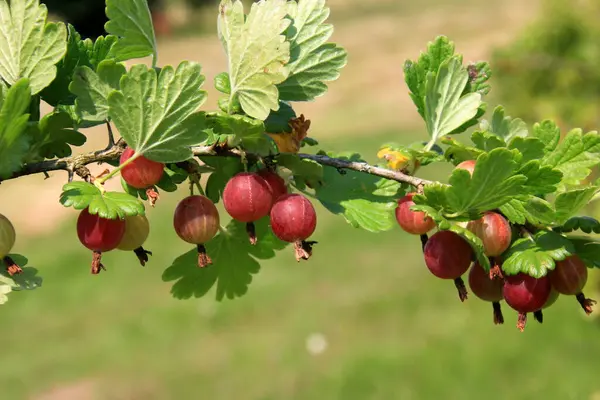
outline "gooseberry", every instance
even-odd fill
[[[503,296],[507,304],[512,308],[516,310],[519,314],[517,325],[518,329],[523,331],[525,327],[527,318],[527,313],[531,313],[540,310],[548,300],[551,292],[551,284],[548,275],[540,278],[535,278],[523,273],[505,277],[503,291]]]
[[[93,251],[94,255],[91,270],[93,274],[98,274],[104,267],[101,262],[101,253],[116,249],[125,234],[125,220],[119,219],[110,219],[102,218],[96,214],[90,214],[87,208],[80,212],[77,222],[77,232],[80,242],[87,248]]]
[[[151,160],[143,156],[138,156],[137,158],[130,162],[121,169],[121,175],[127,184],[138,189],[145,189],[157,184],[162,177],[164,169],[164,164]],[[128,147],[122,154],[120,158],[120,164],[122,165],[134,155],[134,150]]]
[[[423,212],[417,211],[412,211],[410,208],[415,204],[412,200],[415,193],[410,193],[398,200],[398,205],[395,211],[396,220],[402,229],[408,233],[416,235],[422,235],[432,230],[436,225],[434,221]]]
[[[552,286],[558,293],[566,295],[575,295],[581,306],[588,315],[594,310],[592,306],[596,303],[594,300],[585,298],[585,296],[582,292],[583,288],[587,282],[588,274],[587,267],[578,255],[572,255],[561,261],[556,261],[555,269],[551,271],[549,275]]]
[[[270,214],[270,222],[273,233],[281,240],[295,244],[296,258],[298,262],[301,259],[308,259],[312,252],[312,242],[305,241],[315,232],[317,220],[316,212],[312,204],[305,196],[298,194],[288,194],[279,198],[272,207]]]
[[[272,192],[274,202],[284,195],[288,193],[288,189],[285,183],[284,179],[275,172],[267,169],[261,169],[258,173],[268,184]]]
[[[455,168],[456,169],[462,169],[467,170],[472,176],[474,171],[476,163],[476,160],[467,160],[458,164]]]
[[[180,201],[175,210],[173,222],[176,233],[183,240],[189,243],[197,245],[198,255],[198,267],[204,267],[213,263],[206,251],[204,245],[215,236],[219,229],[220,225],[220,217],[217,209],[210,199],[201,195],[191,195]]]
[[[476,235],[483,242],[484,252],[488,257],[495,257],[499,256],[507,250],[510,245],[512,236],[512,230],[508,221],[500,214],[493,212],[486,212],[480,219],[468,222],[467,229]]]
[[[143,246],[149,235],[150,226],[146,215],[129,216],[125,218],[125,232],[117,248],[124,251],[133,251],[138,258],[143,267],[148,260],[148,256],[153,254],[149,251],[145,250]]]

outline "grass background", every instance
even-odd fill
[[[574,299],[562,298],[546,314],[543,326],[531,320],[524,334],[516,330],[516,314],[504,306],[506,325],[493,326],[491,305],[472,298],[461,304],[452,283],[433,278],[423,264],[419,240],[397,229],[377,235],[351,228],[341,217],[331,215],[318,205],[319,219],[315,240],[319,241],[311,261],[297,264],[289,248],[263,264],[244,298],[233,301],[215,302],[213,291],[203,299],[175,300],[169,294],[171,283],[162,283],[161,274],[174,258],[190,248],[178,240],[172,228],[172,209],[185,192],[178,193],[163,195],[157,208],[149,211],[152,227],[147,247],[155,253],[147,267],[141,268],[132,254],[117,252],[104,255],[108,272],[93,277],[89,273],[90,253],[77,243],[72,212],[44,232],[21,234],[16,251],[27,255],[45,278],[42,289],[23,294],[12,294],[8,304],[0,309],[3,342],[0,369],[0,399],[31,399],[247,399],[251,400],[314,399],[364,400],[369,399],[592,399],[600,390],[600,379],[595,368],[600,357],[600,328],[583,315]],[[422,128],[416,128],[409,103],[396,104],[401,113],[389,115],[388,89],[366,87],[359,95],[353,79],[347,78],[332,88],[333,99],[304,108],[315,121],[315,136],[327,150],[358,150],[371,160],[382,142],[393,140],[408,142],[424,138]],[[351,9],[332,2],[340,12],[340,41],[362,49],[348,33],[355,24],[404,18],[403,9],[423,22],[448,4],[431,1],[404,9],[384,0],[380,7]],[[460,2],[446,21],[414,36],[395,37],[405,51],[420,49],[437,33],[458,34],[465,51],[477,54],[468,44],[474,31],[450,22],[464,13],[478,13],[482,18],[495,12],[492,5],[480,2]],[[328,341],[325,351],[316,355],[307,350],[307,339],[317,332]],[[0,196],[0,207],[17,218],[27,219],[26,212],[14,202]],[[422,177],[443,179],[449,170],[444,166],[424,169]],[[394,64],[394,90],[408,98],[401,80],[401,63]],[[384,43],[378,59],[387,62],[396,45],[392,41]],[[9,187],[26,198],[37,188],[23,185]],[[368,68],[359,51],[350,54],[350,61]],[[370,122],[375,128],[358,132],[357,120]],[[498,7],[517,7],[518,2],[505,1]],[[369,95],[380,99],[378,103],[364,104]],[[350,76],[361,78],[357,67]],[[53,205],[38,212],[54,212]],[[173,51],[168,42],[161,48]],[[104,140],[90,137],[92,144]],[[60,176],[52,184],[60,186]]]

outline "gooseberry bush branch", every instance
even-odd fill
[[[176,206],[172,222],[177,237],[193,246],[190,251],[177,257],[162,275],[176,298],[202,297],[215,287],[217,300],[244,296],[262,261],[289,247],[298,262],[312,258],[319,234],[315,201],[353,226],[374,233],[391,230],[398,224],[406,233],[418,236],[427,269],[436,277],[452,281],[462,302],[470,293],[492,304],[493,322],[503,324],[502,301],[518,312],[517,326],[523,330],[529,313],[542,323],[544,310],[554,303],[559,295],[572,296],[588,314],[596,303],[582,294],[588,268],[600,267],[600,245],[589,233],[600,233],[600,222],[579,213],[587,204],[598,197],[600,186],[588,178],[600,161],[600,136],[576,128],[565,134],[550,119],[529,126],[497,105],[491,112],[485,102],[492,70],[487,62],[465,63],[452,42],[444,36],[436,37],[417,58],[403,64],[408,93],[422,118],[427,137],[414,143],[386,142],[377,151],[378,162],[370,164],[358,153],[336,153],[321,149],[317,140],[309,135],[311,121],[293,110],[297,102],[318,101],[346,65],[346,50],[329,41],[333,33],[325,0],[260,0],[246,10],[240,0],[222,0],[217,11],[218,35],[227,56],[227,69],[212,80],[220,96],[217,110],[202,110],[208,96],[203,87],[206,80],[199,63],[184,61],[175,66],[161,65],[148,6],[144,0],[106,0],[106,36],[83,40],[73,27],[46,21],[47,9],[36,0],[0,0],[0,181],[63,170],[68,173],[59,202],[78,211],[77,237],[92,252],[91,273],[106,271],[104,255],[116,249],[133,253],[142,265],[151,265],[152,252],[144,248],[151,226],[145,214],[146,207],[160,206],[160,192],[190,191]],[[25,267],[26,258],[10,253],[16,239],[14,226],[3,215],[0,219],[0,257],[5,266],[0,277],[1,302],[13,290],[34,289],[42,284],[35,268]],[[88,153],[72,154],[88,137],[81,132],[96,125],[106,125],[108,147]],[[453,165],[454,171],[442,182],[418,178],[418,170],[439,162]],[[94,177],[85,166],[99,162],[112,167]],[[108,191],[103,183],[120,177],[123,191]],[[151,56],[151,66],[141,63],[125,66],[124,62]],[[53,107],[51,113],[40,115],[41,101]]]

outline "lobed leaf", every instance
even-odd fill
[[[526,123],[522,120],[518,118],[514,118],[505,115],[505,109],[501,106],[497,106],[494,110],[491,121],[483,120],[480,125],[481,129],[491,133],[508,142],[516,138],[524,138],[529,135]]]
[[[504,256],[504,261],[502,265],[502,270],[508,275],[515,275],[522,272],[535,278],[539,278],[547,275],[548,271],[555,269],[555,261],[561,261],[575,253],[575,248],[571,241],[558,233],[550,231],[541,231],[529,238],[522,238],[515,241],[507,251]]]
[[[155,161],[166,163],[183,161],[192,158],[191,146],[202,143],[207,137],[204,132],[206,121],[205,114],[197,111],[206,98],[206,92],[200,88],[205,79],[201,72],[200,64],[184,61],[175,70],[170,65],[162,68],[158,77],[156,70],[143,65],[136,65],[120,79],[120,90],[114,91],[108,96],[109,116],[127,143],[136,153]]]
[[[180,299],[197,298],[206,295],[211,288],[216,285],[216,299],[220,301],[226,297],[232,299],[243,296],[247,292],[253,276],[259,272],[260,268],[259,260],[266,260],[274,257],[276,251],[285,248],[288,244],[277,239],[269,229],[267,217],[255,222],[256,233],[258,241],[255,246],[251,245],[248,240],[245,224],[232,220],[227,226],[224,232],[218,233],[216,237],[205,244],[207,253],[214,263],[204,268],[198,268],[198,254],[195,248],[175,259],[170,267],[165,270],[162,277],[163,281],[176,281],[171,290],[173,296]]]
[[[31,99],[31,94],[29,81],[26,77],[16,82],[8,91],[0,81],[0,179],[7,178],[20,168],[25,158],[30,152],[30,138],[26,133],[27,123],[29,118],[28,109]]]
[[[29,129],[29,133],[32,137],[33,146],[31,151],[36,153],[42,158],[66,157],[72,154],[71,146],[82,146],[86,141],[86,136],[75,129],[75,124],[70,115],[63,111],[55,111],[43,116],[39,122],[30,124]]]
[[[135,197],[127,193],[111,192],[101,192],[98,187],[90,183],[78,181],[76,182],[71,182],[63,186],[60,198],[60,203],[66,207],[72,207],[77,210],[81,210],[88,208],[89,213],[93,215],[98,215],[102,218],[109,219],[123,219],[128,216],[145,215],[144,205]]]
[[[578,216],[570,218],[560,226],[554,228],[555,231],[560,232],[570,232],[580,230],[588,234],[594,233],[599,234],[600,232],[600,222],[594,218],[585,216]]]
[[[277,152],[277,148],[274,142],[269,136],[265,134],[265,127],[262,121],[258,121],[243,115],[232,115],[220,114],[218,115],[211,115],[206,121],[206,128],[212,130],[213,136],[209,138],[208,143],[226,143],[228,147],[240,147],[249,152],[257,154],[261,156],[268,156]]]
[[[390,230],[396,225],[394,210],[397,205],[397,199],[401,188],[398,182],[382,179],[371,175],[353,171],[347,171],[342,175],[334,167],[324,166],[322,184],[315,188],[316,197],[331,213],[343,215],[347,222],[356,228],[361,228],[371,232],[378,232]],[[362,161],[359,155],[355,154],[349,157],[339,156],[343,159],[354,161]]]
[[[329,15],[329,9],[326,5],[325,0],[301,0],[288,2],[288,16],[292,19],[292,23],[288,30],[288,39],[290,43],[290,61],[287,66],[289,74],[286,80],[278,85],[280,99],[288,101],[310,101],[323,94],[327,91],[326,82],[333,81],[339,78],[340,72],[347,62],[347,54],[345,50],[333,43],[326,43],[333,33],[333,26],[325,23]]]
[[[498,208],[501,212],[511,223],[523,225],[527,223],[535,225],[543,224],[544,225],[549,225],[553,223],[555,218],[555,211],[551,204],[545,200],[532,195],[529,195],[524,198],[513,199]]]
[[[307,184],[311,187],[316,187],[322,183],[324,173],[323,166],[315,161],[299,158],[296,154],[286,153],[282,153],[277,156],[277,161],[279,165],[288,169],[293,173],[294,178],[297,183],[301,182],[302,185]]]
[[[103,60],[98,65],[96,71],[87,66],[83,66],[76,69],[71,83],[68,89],[76,96],[75,105],[75,110],[78,116],[84,121],[103,122],[108,120],[109,112],[109,108],[108,97],[113,90],[118,90],[120,86],[120,80],[126,72],[125,66],[112,60]]]
[[[288,9],[286,0],[265,0],[253,4],[247,18],[244,14],[243,3],[239,0],[221,0],[218,22],[218,33],[228,58],[230,86],[230,95],[228,109],[230,113],[234,100],[238,100],[244,112],[249,116],[263,121],[268,117],[270,110],[277,110],[279,106],[279,94],[276,85],[283,82],[289,76],[289,71],[286,65],[290,60],[290,44],[285,39],[284,32],[290,24],[290,19],[286,18]]]
[[[123,61],[133,59],[141,58],[152,55],[154,66],[157,62],[157,48],[150,10],[149,11],[147,0],[106,0],[106,15],[109,20],[105,25],[105,31],[120,38],[111,48],[111,55],[118,61]]]
[[[563,224],[571,217],[577,214],[580,210],[582,208],[587,205],[594,196],[598,192],[600,188],[596,186],[591,186],[589,187],[581,188],[559,193],[554,202],[556,213],[556,222],[559,224]]]
[[[582,260],[588,267],[600,268],[600,243],[599,243],[588,237],[573,236],[569,236],[568,238],[575,248],[575,252]]]
[[[22,78],[28,78],[32,95],[36,94],[46,87],[55,79],[57,71],[56,64],[64,57],[67,47],[67,33],[64,23],[46,23],[47,15],[47,8],[37,0],[22,0],[16,1],[0,0],[0,77],[10,85],[14,84]]]

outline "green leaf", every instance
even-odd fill
[[[245,150],[262,156],[266,156],[277,153],[277,147],[271,138],[265,134],[265,127],[263,122],[241,115],[232,115],[220,114],[218,115],[211,115],[206,122],[206,127],[212,130],[214,135],[213,140],[219,143],[227,143],[228,147],[236,147],[240,146]]]
[[[7,178],[20,168],[24,159],[29,154],[29,137],[25,134],[29,117],[27,113],[31,98],[29,81],[26,77],[16,82],[8,91],[0,82],[0,179]]]
[[[546,225],[551,225],[554,221],[555,213],[552,205],[545,200],[535,196],[529,195],[524,199],[513,199],[503,205],[499,208],[503,215],[506,216],[511,223],[524,225],[528,222],[535,225],[541,224]]]
[[[528,131],[526,123],[522,120],[518,118],[513,118],[505,115],[505,109],[501,106],[497,106],[494,110],[491,121],[483,120],[481,123],[481,129],[489,132],[501,138],[506,142],[510,142],[512,139],[520,137],[523,138],[528,136]]]
[[[483,131],[477,131],[472,134],[471,139],[477,148],[485,152],[489,152],[496,148],[502,147],[506,147],[506,143],[500,138],[490,133]]]
[[[290,42],[290,61],[287,66],[290,72],[286,80],[278,85],[280,99],[290,101],[310,101],[324,94],[327,90],[326,82],[333,81],[339,78],[340,72],[347,62],[347,54],[345,50],[333,43],[327,43],[333,32],[333,26],[325,23],[329,15],[329,9],[326,5],[325,0],[303,0],[297,2],[292,0],[288,4],[288,15],[294,20],[288,30],[292,34],[287,38]]]
[[[527,179],[527,181],[523,187],[522,195],[532,194],[533,195],[540,195],[555,192],[558,184],[561,182],[562,176],[561,172],[549,166],[541,166],[540,161],[536,160],[532,160],[523,165],[518,171],[518,174],[524,175]]]
[[[410,95],[420,114],[425,121],[425,98],[426,94],[427,80],[429,73],[437,74],[440,66],[454,55],[454,43],[450,41],[444,36],[439,36],[432,42],[428,43],[427,51],[421,54],[417,61],[413,61],[407,60],[404,65],[405,80],[410,91]]]
[[[540,160],[544,157],[545,153],[545,144],[540,140],[536,138],[530,137],[525,138],[517,136],[511,139],[508,145],[508,149],[515,149],[519,151],[523,156],[521,162],[525,163],[532,160]],[[561,176],[562,179],[562,173]]]
[[[282,153],[277,156],[278,165],[279,165],[288,169],[292,172],[296,181],[301,181],[311,187],[316,187],[321,184],[323,177],[323,166],[317,162],[307,159],[301,159],[296,154],[286,153]]]
[[[563,224],[571,217],[577,214],[580,210],[582,208],[587,205],[594,196],[598,192],[600,188],[596,186],[589,186],[591,187],[582,188],[559,193],[554,202],[556,211],[556,222],[559,224]]]
[[[205,244],[207,253],[214,263],[204,268],[198,268],[198,254],[195,248],[174,260],[171,266],[165,270],[162,277],[163,281],[176,281],[171,290],[173,296],[180,299],[197,298],[206,295],[211,288],[216,285],[216,299],[220,301],[226,297],[230,299],[243,296],[247,291],[254,275],[258,273],[260,269],[259,260],[273,259],[276,250],[280,250],[286,247],[287,243],[282,242],[273,235],[268,226],[268,217],[255,222],[256,234],[259,242],[253,247],[249,242],[245,224],[233,220],[227,225],[226,232],[218,233],[216,237]]]
[[[38,123],[30,125],[30,133],[33,138],[33,146],[36,152],[43,158],[66,157],[72,154],[71,146],[82,146],[86,141],[86,136],[77,131],[74,126],[74,123],[70,115],[63,111],[55,111],[45,115]]]
[[[109,20],[105,25],[105,30],[109,33],[118,37],[119,41],[112,46],[111,53],[117,61],[123,61],[133,59],[141,58],[152,55],[154,66],[157,62],[157,48],[151,14],[146,0],[106,0],[106,14]]]
[[[215,88],[220,92],[226,94],[230,94],[231,92],[231,84],[229,76],[229,74],[225,72],[222,72],[215,76],[214,80]]]
[[[69,183],[63,186],[60,202],[64,207],[72,207],[77,210],[81,210],[88,208],[89,213],[93,215],[98,215],[102,218],[109,219],[124,219],[126,216],[145,215],[144,205],[136,198],[127,193],[113,192],[106,192],[102,193],[99,188],[92,184],[85,182],[78,181]]]
[[[568,238],[575,248],[575,252],[582,260],[588,267],[600,268],[600,243],[596,242],[592,239],[588,237],[569,236]]]
[[[576,185],[589,176],[592,168],[600,163],[600,135],[596,132],[590,132],[584,135],[581,129],[573,129],[564,138],[552,152],[546,155],[544,159],[545,164],[557,169],[563,173],[563,178],[562,183],[565,185]]]
[[[484,252],[484,248],[483,243],[480,238],[462,226],[454,224],[450,226],[449,230],[461,236],[472,248],[477,260],[482,267],[486,272],[489,272],[491,267],[489,259]]]
[[[69,91],[69,85],[71,82],[76,68],[80,66],[91,66],[85,43],[81,39],[81,37],[72,25],[68,24],[68,30],[67,49],[64,58],[57,63],[57,73],[55,78],[50,85],[41,92],[42,99],[47,103],[53,106],[60,104],[67,105],[73,105],[75,101],[75,95]]]
[[[437,76],[430,72],[427,79],[427,85],[425,97],[425,120],[432,144],[436,142],[439,138],[451,132],[473,118],[477,113],[481,103],[481,93],[471,93],[461,96],[468,80],[468,73],[458,57],[453,57],[441,65]]]
[[[73,80],[68,89],[77,97],[75,101],[75,109],[77,114],[84,120],[88,121],[103,122],[107,120],[109,111],[108,96],[114,90],[120,88],[120,79],[126,72],[125,66],[112,60],[106,60],[99,63],[96,72],[89,67],[85,66],[77,68],[73,77]]]
[[[380,232],[392,229],[396,223],[394,213],[397,203],[398,195],[401,189],[400,184],[394,181],[382,179],[371,175],[353,171],[348,171],[341,175],[336,168],[325,166],[323,170],[323,184],[315,188],[317,198],[331,213],[343,215],[347,222],[354,227],[364,229],[371,232]],[[357,162],[362,161],[358,154],[348,156],[328,154],[329,156]]]
[[[292,129],[289,123],[290,119],[295,119],[297,116],[294,110],[289,104],[284,102],[280,102],[279,110],[275,111],[271,111],[268,117],[264,123],[266,132],[275,133],[291,133]]]
[[[444,153],[444,157],[455,165],[467,160],[476,160],[484,151],[475,147],[465,145],[454,138],[450,137],[444,137],[439,141],[443,144],[448,146]]]
[[[416,204],[425,204],[441,211],[446,218],[457,218],[461,216],[470,216],[475,220],[480,213],[497,208],[508,202],[515,196],[527,194],[522,192],[523,186],[528,178],[516,174],[518,164],[514,159],[519,155],[514,151],[510,151],[504,148],[499,148],[488,153],[484,153],[478,157],[472,178],[468,171],[461,169],[455,169],[450,178],[450,186],[438,184],[426,185],[424,189],[424,197],[418,196],[414,198]]]
[[[217,203],[221,197],[225,186],[231,177],[244,170],[241,160],[237,157],[201,157],[201,160],[206,164],[214,168],[215,172],[211,173],[207,181],[205,190],[207,196],[213,203]]]
[[[544,153],[548,153],[555,150],[560,140],[560,128],[553,122],[549,120],[542,121],[544,122],[534,124],[532,134],[532,136],[540,140],[545,146]]]
[[[29,78],[32,95],[37,94],[54,80],[57,72],[56,64],[64,57],[67,47],[67,33],[64,23],[46,23],[47,15],[47,8],[37,0],[25,0],[11,1],[9,6],[8,0],[0,0],[0,76],[10,85],[14,85],[20,78]]]
[[[243,3],[238,0],[221,0],[218,26],[219,36],[228,57],[229,75],[231,84],[230,109],[234,99],[238,99],[244,112],[251,117],[264,121],[269,115],[270,110],[277,110],[279,106],[279,95],[276,84],[283,82],[287,78],[289,71],[286,66],[290,59],[290,44],[285,39],[284,32],[290,24],[290,20],[286,18],[287,10],[287,0],[266,0],[252,4],[249,15],[245,18]]]
[[[136,65],[120,80],[120,91],[114,91],[108,96],[109,115],[122,136],[130,147],[140,154],[152,160],[165,163],[183,161],[192,157],[191,146],[202,143],[206,138],[204,131],[206,119],[205,113],[195,111],[203,104],[207,96],[206,92],[200,88],[205,79],[201,72],[200,64],[184,61],[175,70],[170,66],[163,67],[158,76],[155,70],[144,65]]]
[[[527,274],[535,278],[540,278],[546,275],[549,270],[555,269],[555,261],[561,261],[575,253],[575,248],[571,241],[558,233],[550,231],[541,231],[529,238],[525,238],[519,239],[513,243],[505,255],[502,270],[508,275],[515,275],[522,272]]]
[[[110,35],[105,36],[107,37],[101,36],[97,37],[94,42],[90,39],[85,39],[83,42],[86,48],[87,55],[90,63],[94,70],[96,70],[99,64],[103,61],[109,59],[113,59],[112,51],[112,47],[117,43],[118,39],[116,36]]]
[[[481,93],[483,95],[487,95],[491,89],[489,82],[490,77],[491,79],[492,72],[490,66],[488,62],[481,61],[476,63],[470,64],[467,69],[469,74],[469,81],[465,90],[463,94],[475,92]]]
[[[569,218],[562,226],[553,228],[556,232],[570,232],[580,230],[588,234],[592,233],[592,232],[597,234],[600,233],[600,222],[592,217],[584,216],[577,216]]]

